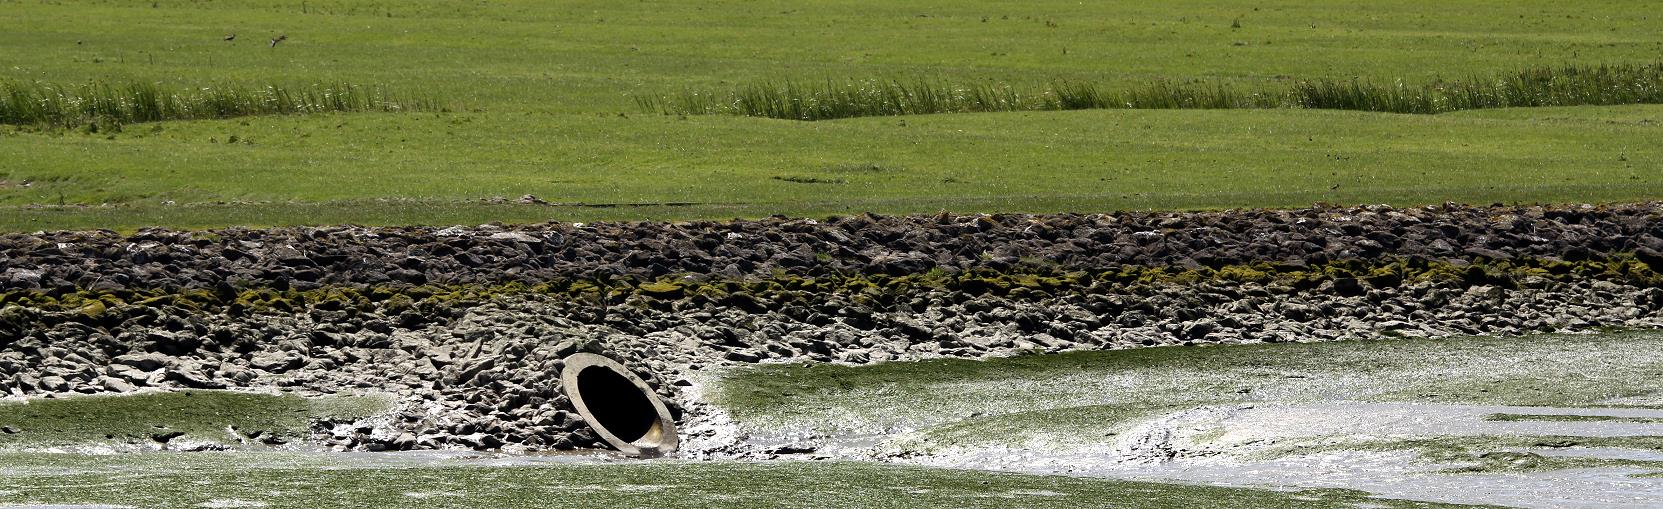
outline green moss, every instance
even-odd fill
[[[683,294],[683,287],[679,284],[673,282],[663,281],[656,281],[638,285],[637,290],[642,293],[659,298],[680,298]]]
[[[90,318],[97,318],[104,314],[107,308],[105,304],[99,300],[93,300],[80,307],[79,312],[84,315]]]
[[[1264,263],[1249,265],[1235,265],[1222,268],[1215,273],[1215,277],[1226,281],[1245,282],[1263,282],[1272,280],[1274,268]]]

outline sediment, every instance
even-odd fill
[[[1573,331],[1663,325],[1663,203],[1606,206],[1370,207],[1084,215],[953,215],[669,223],[558,224],[435,228],[346,227],[114,232],[44,232],[0,235],[0,392],[18,398],[48,394],[126,392],[148,388],[274,388],[321,393],[380,391],[400,397],[400,411],[384,420],[319,424],[317,439],[344,448],[566,449],[601,445],[557,386],[563,357],[583,350],[621,360],[671,403],[672,414],[699,410],[678,396],[702,372],[729,365],[769,361],[864,362],[1151,346]]]

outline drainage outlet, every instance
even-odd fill
[[[627,455],[642,457],[656,457],[676,450],[679,444],[676,426],[666,406],[645,382],[612,359],[597,354],[579,353],[566,357],[561,379],[563,389],[579,413],[606,442]]]

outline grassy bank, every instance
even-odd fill
[[[757,217],[775,213],[815,216],[856,213],[1025,212],[1308,206],[1314,202],[1390,204],[1637,201],[1663,196],[1663,149],[1650,142],[1663,128],[1663,106],[1634,106],[1481,110],[1434,116],[1298,110],[1104,110],[1000,113],[856,119],[809,123],[721,116],[506,116],[470,113],[336,114],[161,123],[137,126],[115,136],[0,132],[0,228],[28,231],[54,228],[369,223],[457,224],[508,221]],[[516,204],[526,193],[562,206]]]

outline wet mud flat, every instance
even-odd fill
[[[736,446],[725,450],[736,457],[853,459],[944,467],[1230,486],[1360,490],[1387,499],[1516,507],[1645,508],[1663,497],[1663,332],[1639,331],[1607,334],[1315,343],[1311,344],[1165,348],[967,361],[945,360],[852,367],[785,365],[746,368],[717,384],[711,395],[727,412],[717,429]]]

